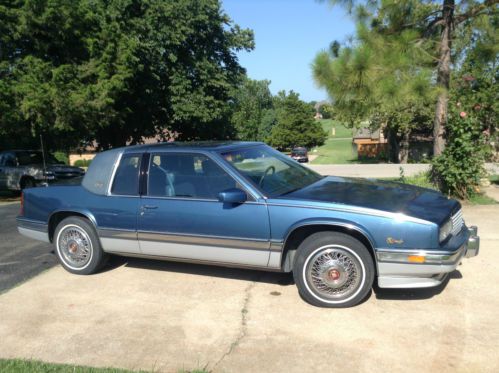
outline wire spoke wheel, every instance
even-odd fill
[[[349,250],[345,247],[332,245],[331,246],[323,247],[318,250],[311,256],[306,264],[305,270],[307,282],[313,292],[322,298],[340,301],[348,298],[358,290],[361,285],[364,275],[362,266],[357,257]]]
[[[72,267],[81,268],[87,265],[91,258],[92,254],[92,246],[91,239],[85,231],[79,227],[74,225],[66,226],[59,234],[58,241],[58,248],[63,260]]]

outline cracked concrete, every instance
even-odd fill
[[[113,260],[107,271],[87,277],[71,275],[58,266],[0,296],[0,358],[32,358],[46,361],[95,366],[107,366],[168,372],[205,368],[214,372],[288,372],[331,371],[332,367],[358,372],[384,372],[388,371],[499,372],[499,358],[496,351],[499,344],[499,325],[496,320],[499,306],[499,255],[498,206],[464,206],[466,223],[478,225],[482,243],[480,255],[464,262],[444,287],[431,290],[396,291],[376,290],[362,305],[347,309],[323,309],[310,306],[300,298],[289,274],[269,273],[185,264],[139,260]]]
[[[228,350],[222,356],[213,366],[209,371],[215,371],[220,363],[234,351],[237,347],[241,341],[246,335],[247,331],[247,321],[248,309],[251,296],[251,291],[256,284],[254,281],[247,286],[245,290],[245,296],[242,308],[241,309],[241,321],[239,329],[239,334],[235,340],[231,343]],[[206,365],[205,369],[208,367]]]

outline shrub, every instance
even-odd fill
[[[474,195],[479,191],[480,179],[486,176],[484,166],[484,162],[489,152],[489,148],[483,139],[482,132],[482,127],[480,121],[463,111],[450,114],[447,126],[447,144],[445,149],[441,155],[435,158],[432,163],[431,176],[432,181],[436,183],[441,191],[446,194],[452,196],[462,199],[468,199]]]

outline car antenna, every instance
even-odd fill
[[[47,175],[46,165],[45,154],[44,150],[42,134],[40,134],[40,140],[42,156],[43,168],[44,176],[46,179]]]

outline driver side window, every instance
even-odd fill
[[[178,153],[171,152],[167,153],[162,153],[152,154],[150,158],[148,184],[148,196],[165,197],[194,198],[203,199],[218,199],[218,193],[227,189],[236,187],[236,181],[221,168],[212,160],[206,156],[201,154],[187,153]]]

